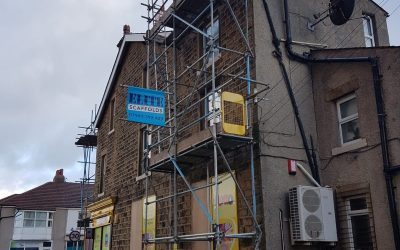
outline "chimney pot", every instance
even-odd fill
[[[126,24],[123,26],[123,33],[124,35],[132,33],[130,31],[130,26]]]
[[[56,170],[56,173],[53,179],[53,182],[61,183],[65,182],[65,178],[63,174],[63,169],[58,169],[60,170]]]

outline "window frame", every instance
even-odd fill
[[[49,215],[52,214],[53,217],[54,213],[53,211],[49,211],[31,210],[25,210],[20,212],[22,212],[22,228],[41,228],[43,229],[48,228],[52,228],[53,224],[53,218],[50,219]],[[40,218],[40,220],[37,215],[39,213],[44,213],[46,214],[45,219]],[[33,213],[33,218],[26,218],[25,214],[27,213]],[[31,221],[33,222],[33,226],[26,226],[25,221]],[[39,221],[44,221],[44,226],[38,226],[37,223]],[[49,226],[49,222],[51,221],[51,226]]]
[[[116,106],[116,99],[114,96],[112,99],[111,97],[110,104],[110,120],[109,129],[109,133],[112,133],[115,129],[115,122]]]
[[[138,159],[137,176],[141,176],[145,174],[144,167],[144,155],[147,151],[147,147],[152,144],[152,135],[148,133],[148,129],[147,126],[144,126],[140,128],[139,133],[139,152]],[[152,158],[151,157],[151,149],[150,151],[147,158],[148,159]]]
[[[221,53],[219,48],[220,44],[220,30],[221,32],[220,25],[220,20],[218,15],[217,14],[214,18],[213,23],[211,23],[211,19],[208,23],[203,30],[204,33],[212,35],[214,32],[213,28],[211,28],[215,26],[215,23],[218,23],[218,31],[215,33],[218,34],[214,38],[214,44],[216,45],[214,48],[214,60],[218,59]],[[209,45],[208,44],[210,39],[204,36],[203,35],[202,43],[203,49],[202,47],[203,56],[207,53],[209,49]],[[207,68],[208,67],[212,64],[212,53],[211,50],[209,55],[204,57],[204,66],[205,64]]]
[[[373,16],[366,14],[362,17],[363,23],[363,29],[365,44],[366,47],[374,47],[376,46],[375,37]],[[366,30],[370,30],[372,34],[368,34],[367,35]],[[369,42],[370,40],[372,45],[367,44],[367,39]]]
[[[336,102],[337,115],[339,128],[340,140],[341,145],[347,145],[355,141],[356,140],[361,138],[360,136],[357,138],[356,139],[345,142],[344,141],[343,136],[342,125],[355,120],[359,119],[358,105],[357,106],[357,113],[346,117],[344,118],[341,117],[341,108],[340,110],[341,104],[342,104],[350,100],[354,99],[356,100],[356,104],[358,104],[357,97],[355,93],[348,95],[339,99]]]
[[[107,164],[107,154],[102,154],[101,157],[100,163],[99,184],[98,195],[101,196],[104,194],[105,188],[105,175]]]
[[[365,194],[359,194],[361,195],[352,196],[347,198],[345,202],[346,210],[347,221],[348,231],[347,231],[349,239],[351,239],[349,242],[351,250],[355,250],[355,246],[354,235],[352,223],[352,217],[360,216],[364,216],[367,215],[368,217],[368,221],[369,235],[372,245],[373,248],[374,246],[374,238],[372,230],[373,225],[371,219],[371,214],[372,214],[369,208],[367,195]],[[364,199],[366,204],[366,208],[362,209],[352,210],[351,208],[350,201],[356,199],[360,199],[360,198]]]

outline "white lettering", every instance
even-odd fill
[[[133,104],[129,104],[128,106],[128,110],[141,112],[145,112],[159,114],[163,114],[164,112],[164,108],[149,106]]]

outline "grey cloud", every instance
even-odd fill
[[[78,129],[78,125],[88,125],[94,104],[100,101],[117,52],[116,44],[122,35],[122,26],[127,23],[131,24],[132,30],[138,32],[145,32],[145,21],[139,17],[146,11],[139,1],[123,0],[116,1],[100,0],[37,0],[33,1],[23,0],[2,0],[0,4],[0,33],[2,37],[0,48],[0,166],[0,197],[11,192],[20,192],[51,180],[57,168],[63,168],[68,181],[77,181],[82,175],[82,166],[76,162],[83,157],[82,150],[74,146],[76,134],[82,132]]]

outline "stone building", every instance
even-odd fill
[[[299,185],[312,186],[311,182],[302,174],[288,175],[287,160],[298,160],[323,185],[330,185],[337,194],[336,208],[338,238],[337,249],[353,249],[357,240],[356,227],[349,233],[351,218],[344,215],[347,202],[340,198],[352,193],[349,185],[367,194],[368,212],[375,206],[380,212],[367,214],[373,216],[387,216],[380,222],[371,222],[372,249],[394,249],[394,237],[387,198],[375,195],[384,191],[385,179],[374,180],[343,174],[342,180],[337,176],[346,171],[334,171],[347,155],[342,151],[343,137],[338,137],[337,129],[341,121],[336,121],[337,111],[331,104],[357,89],[353,87],[337,87],[340,91],[326,89],[327,83],[336,86],[332,79],[325,79],[331,67],[316,61],[319,57],[340,55],[349,56],[343,48],[389,45],[386,23],[387,13],[372,0],[356,0],[351,21],[339,26],[334,26],[328,18],[313,26],[317,17],[329,8],[329,1],[289,0],[277,1],[200,1],[182,0],[160,7],[148,6],[149,10],[156,10],[154,16],[149,15],[149,29],[146,34],[130,33],[128,26],[124,27],[124,36],[118,44],[119,51],[101,103],[95,125],[98,129],[95,202],[88,207],[93,223],[95,239],[94,249],[139,249],[143,247],[161,249],[206,249],[220,240],[233,249],[282,249],[318,249],[322,244],[316,243],[291,246],[289,222],[288,190]],[[161,128],[127,121],[127,104],[128,88],[132,86],[164,91],[165,99],[166,126]],[[245,112],[241,119],[244,129],[243,134],[230,133],[224,125],[240,108],[225,114],[224,93],[232,93],[242,96],[246,103],[241,107]],[[220,208],[228,204],[233,214],[231,223],[218,222],[216,204]],[[361,86],[362,78],[335,71],[345,86]],[[367,140],[359,139],[361,149],[379,143],[367,138],[370,132],[361,127],[360,132]],[[226,185],[229,190],[228,194],[215,192],[215,187]],[[333,96],[330,104],[325,103],[329,95]],[[376,52],[385,57],[383,49]],[[366,171],[371,177],[378,173]],[[327,170],[322,166],[332,164]],[[376,160],[380,155],[370,156]],[[327,163],[326,157],[334,159]],[[368,53],[376,53],[371,48]],[[111,235],[111,240],[104,235]]]

